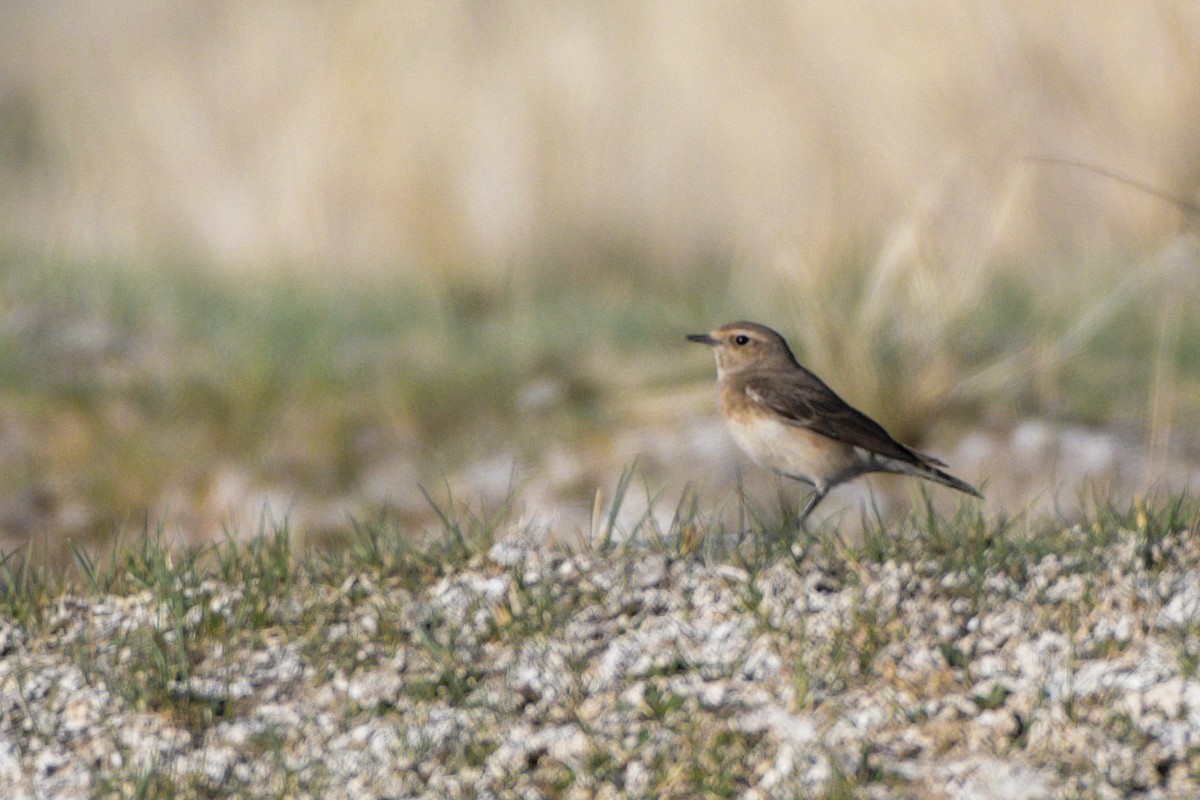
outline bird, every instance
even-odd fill
[[[783,336],[765,325],[743,321],[726,324],[705,334],[687,334],[688,340],[710,346],[716,360],[718,405],[733,439],[752,461],[781,475],[812,486],[812,492],[798,519],[798,527],[804,527],[809,516],[832,489],[868,473],[897,473],[928,480],[976,497],[983,496],[975,487],[945,471],[946,463],[898,442],[876,421],[847,403],[822,380],[798,362]]]

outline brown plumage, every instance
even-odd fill
[[[941,469],[946,464],[897,442],[881,425],[844,401],[818,377],[799,364],[782,336],[768,327],[749,321],[726,324],[707,334],[690,334],[687,339],[711,346],[717,363],[719,405],[733,438],[750,458],[760,465],[812,486],[814,490],[800,517],[801,525],[831,488],[870,472],[900,473],[926,479],[981,498],[977,489]]]

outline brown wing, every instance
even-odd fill
[[[893,439],[881,425],[848,404],[813,374],[801,368],[785,376],[776,372],[768,376],[750,377],[744,381],[744,391],[751,400],[765,406],[795,425],[809,429],[828,437],[897,460],[913,464],[924,464],[925,458]]]

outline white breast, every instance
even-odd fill
[[[856,466],[860,460],[855,448],[828,438],[807,429],[790,425],[766,415],[756,414],[741,414],[727,418],[729,430],[740,448],[758,464],[792,478],[801,480],[822,488]]]

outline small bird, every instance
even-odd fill
[[[686,339],[711,346],[718,370],[718,398],[720,410],[735,441],[753,461],[786,477],[812,485],[813,492],[798,518],[801,526],[830,489],[870,472],[901,473],[932,481],[977,497],[983,497],[974,487],[940,469],[945,463],[900,444],[878,423],[843,400],[819,378],[799,364],[784,338],[771,328],[753,322],[733,322],[705,334],[689,334]]]

